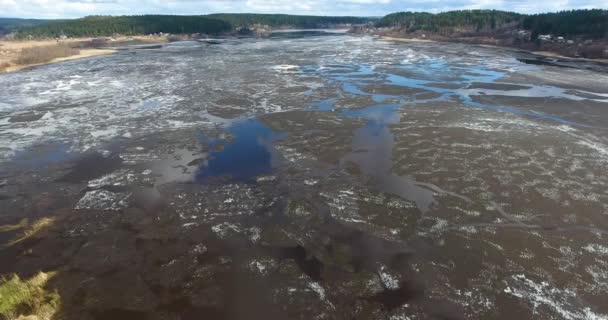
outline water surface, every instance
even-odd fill
[[[608,76],[601,68],[573,63],[530,64],[519,52],[460,44],[391,42],[378,39],[316,32],[276,33],[269,39],[226,39],[217,43],[181,42],[147,50],[133,48],[108,56],[65,62],[0,76],[0,225],[54,216],[56,223],[22,244],[0,248],[0,274],[60,270],[52,285],[61,297],[63,314],[80,319],[107,317],[144,319],[208,317],[216,319],[289,318],[411,319],[605,319],[608,315],[606,296],[608,289],[608,112]]]

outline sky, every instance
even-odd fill
[[[75,18],[91,15],[171,14],[186,15],[193,15],[213,13],[276,13],[314,15],[325,15],[382,16],[392,12],[405,11],[423,11],[436,13],[449,10],[468,9],[494,9],[512,11],[523,13],[535,13],[573,9],[596,8],[608,9],[608,0],[564,0],[542,1],[520,0],[171,0],[167,1],[157,0],[0,0],[0,17],[37,18]]]

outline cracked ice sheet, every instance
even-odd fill
[[[132,194],[128,193],[117,193],[104,190],[94,190],[88,192],[80,199],[76,205],[75,209],[78,210],[87,209],[96,210],[117,211],[126,208],[128,205],[128,200]]]
[[[577,297],[576,290],[567,288],[561,289],[554,287],[549,283],[545,281],[537,282],[529,278],[523,274],[517,274],[505,279],[507,286],[504,290],[504,292],[523,300],[531,305],[533,313],[540,316],[544,314],[547,307],[553,313],[559,315],[562,319],[573,320],[577,319],[596,320],[604,320],[608,319],[608,315],[595,313],[591,308],[579,305]]]
[[[90,148],[94,148],[117,139],[135,137],[162,131],[217,126],[216,118],[209,116],[208,109],[220,99],[228,95],[240,98],[252,99],[251,106],[237,106],[243,115],[277,112],[283,111],[287,108],[300,107],[307,105],[300,97],[304,93],[282,94],[296,86],[304,91],[321,85],[316,81],[297,81],[270,68],[273,64],[262,56],[253,56],[260,61],[252,62],[248,43],[237,47],[219,47],[205,53],[206,59],[200,59],[196,49],[203,50],[197,43],[179,49],[163,50],[153,53],[140,51],[137,56],[124,53],[40,67],[33,70],[0,76],[0,87],[10,89],[0,92],[0,161],[6,161],[18,151],[39,143],[61,141],[71,146],[70,152],[82,152]],[[14,114],[23,113],[23,109],[46,114],[36,121],[10,123],[9,119]],[[206,78],[191,70],[206,70],[205,74],[221,74],[222,77]],[[261,45],[279,46],[278,42],[268,42]],[[182,54],[176,55],[174,50],[183,50]],[[220,108],[220,118],[226,116]],[[226,69],[225,64],[236,66]]]

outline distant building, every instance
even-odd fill
[[[531,32],[524,30],[518,30],[516,34],[517,39],[530,40],[531,36]]]

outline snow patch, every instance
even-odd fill
[[[130,193],[116,193],[104,190],[94,190],[88,192],[80,199],[76,205],[75,209],[78,210],[86,209],[101,210],[115,211],[123,209],[128,206],[128,200],[131,195]]]

